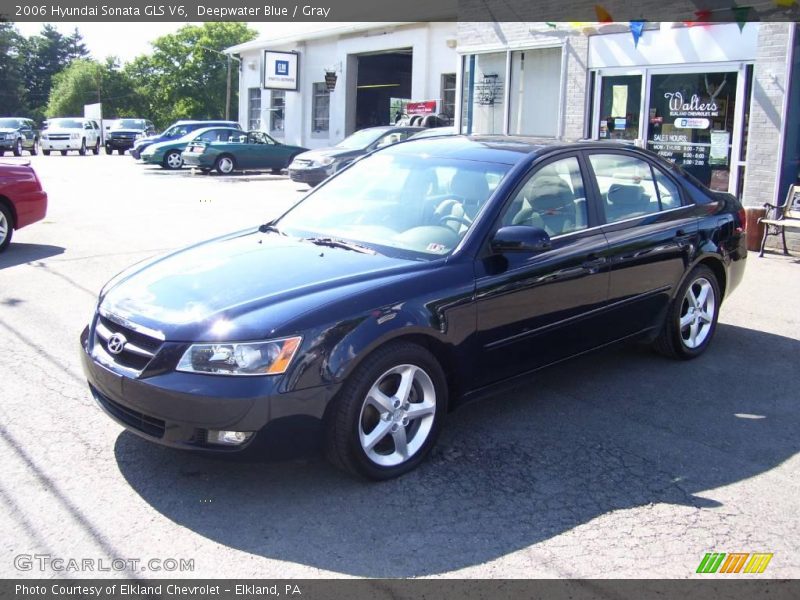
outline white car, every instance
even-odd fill
[[[99,154],[101,142],[101,131],[97,122],[93,119],[77,118],[54,118],[47,121],[47,125],[41,136],[40,146],[44,155],[49,155],[51,151],[60,151],[62,155],[66,155],[68,151],[73,150],[84,156],[90,149],[95,155]]]

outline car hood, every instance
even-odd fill
[[[283,324],[321,306],[369,287],[379,285],[387,278],[426,267],[426,263],[323,246],[274,233],[262,233],[255,229],[205,242],[131,268],[111,281],[101,295],[101,309],[120,318],[162,332],[169,341],[264,338]]]
[[[366,153],[367,149],[349,149],[333,147],[328,147],[308,151],[298,155],[296,158],[304,160],[312,160],[317,161],[322,158],[327,157],[331,157],[335,159],[344,159],[359,156]]]
[[[16,133],[20,130],[13,128],[4,128],[0,127],[0,134],[12,133]]]
[[[131,134],[141,134],[143,130],[133,129],[115,129],[109,131],[109,135],[118,134],[118,133]]]
[[[84,130],[80,128],[49,128],[42,133],[46,134],[63,134],[82,133]]]

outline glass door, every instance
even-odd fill
[[[736,186],[732,178],[738,177],[737,169],[731,169],[734,141],[739,130],[736,123],[737,105],[738,73],[734,71],[696,71],[672,73],[654,73],[650,75],[648,110],[646,129],[646,147],[658,154],[682,166],[711,189],[723,191],[733,190]]]
[[[602,140],[616,139],[629,140],[636,140],[640,138],[640,121],[643,75],[621,75],[601,76],[596,136]]]

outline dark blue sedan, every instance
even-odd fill
[[[709,190],[675,166],[644,150],[605,143],[567,144],[498,137],[451,137],[402,142],[367,156],[325,182],[279,219],[135,266],[110,281],[100,293],[97,313],[82,335],[83,363],[93,396],[111,417],[149,441],[208,452],[254,451],[277,452],[286,445],[321,444],[332,463],[372,479],[393,478],[417,466],[433,446],[448,410],[548,365],[622,340],[645,340],[666,356],[689,360],[703,353],[712,341],[721,304],[742,279],[746,257],[743,208],[734,196]]]

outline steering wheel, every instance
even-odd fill
[[[445,225],[449,221],[455,221],[465,225],[465,226],[470,227],[473,222],[465,215],[461,216],[451,215],[445,215],[439,218],[439,225]]]
[[[444,225],[450,221],[455,221],[468,227],[472,225],[472,220],[467,217],[464,208],[465,198],[454,194],[449,194],[444,197],[445,199],[438,204],[434,212],[434,216],[438,219],[438,225]],[[461,215],[450,214],[455,206],[461,206]]]

